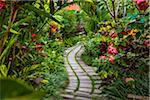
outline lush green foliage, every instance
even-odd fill
[[[90,40],[84,42],[85,46],[85,51],[82,56],[82,59],[90,65],[97,67],[97,72],[100,76],[103,81],[104,88],[103,90],[103,94],[107,94],[108,98],[116,100],[116,99],[123,100],[121,99],[126,100],[128,94],[133,94],[137,95],[148,96],[148,80],[149,52],[149,45],[148,41],[149,37],[148,30],[148,17],[147,12],[141,12],[140,9],[143,9],[142,8],[138,8],[138,10],[133,6],[131,11],[125,12],[128,14],[122,18],[117,18],[116,21],[112,22],[108,21],[99,23],[99,29],[96,33],[94,37],[89,39]],[[134,5],[134,1],[133,3],[129,6]]]
[[[75,10],[68,10],[64,8],[72,3],[52,0],[38,0],[29,2],[25,1],[17,1],[1,0],[0,3],[0,72],[0,82],[4,83],[5,79],[9,78],[10,84],[14,84],[14,87],[19,88],[24,88],[27,92],[32,94],[33,91],[42,91],[44,95],[43,99],[49,99],[49,97],[60,99],[59,95],[61,87],[62,89],[68,82],[66,70],[64,66],[64,61],[63,56],[65,48],[73,45],[82,40],[85,47],[85,51],[82,56],[82,59],[89,65],[96,67],[98,73],[105,84],[104,85],[103,93],[107,95],[110,99],[126,99],[129,93],[148,96],[148,86],[149,48],[149,37],[150,39],[148,28],[148,13],[147,9],[149,5],[146,0],[141,1],[137,0],[75,0],[72,2],[79,5],[81,9],[77,11]],[[29,90],[13,79],[26,81],[34,90]],[[9,93],[11,95],[2,95],[3,97],[20,96],[17,91],[16,95]],[[5,90],[5,85],[0,92]],[[82,36],[79,34],[85,34]],[[12,90],[12,87],[8,88]]]
[[[44,8],[38,8],[36,2],[27,2],[23,1],[15,2],[17,1],[11,2],[7,1],[7,2],[0,1],[0,3],[4,4],[4,8],[0,10],[1,10],[0,15],[1,15],[0,36],[0,46],[1,44],[0,53],[0,77],[1,79],[5,78],[20,79],[26,81],[28,84],[33,86],[36,91],[40,91],[39,90],[43,91],[47,98],[48,97],[53,96],[58,97],[59,92],[58,94],[59,89],[63,87],[66,83],[67,79],[67,75],[66,70],[64,66],[63,58],[64,46],[62,42],[50,36],[51,29],[50,24],[55,21],[56,23],[60,22],[58,20],[48,13],[48,11],[43,11],[46,9]],[[42,5],[42,3],[41,2],[37,3]],[[45,5],[48,2],[44,2]]]

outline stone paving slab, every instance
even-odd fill
[[[82,97],[91,98],[93,96],[90,94],[85,92],[77,91],[75,95],[80,96],[78,97]]]
[[[91,91],[91,89],[82,87],[82,89],[80,86],[79,91],[90,93]]]
[[[92,100],[92,99],[84,97],[76,97],[75,100]]]
[[[61,94],[61,97],[65,98],[63,99],[67,99],[70,100],[68,99],[73,100],[74,96],[75,95],[65,94]]]

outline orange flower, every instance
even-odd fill
[[[136,34],[136,33],[140,32],[136,29],[134,29],[129,31],[128,30],[128,35],[130,35],[134,37]]]
[[[51,32],[53,33],[57,32],[57,28],[51,28]]]
[[[57,32],[58,28],[58,24],[55,22],[51,22],[50,26],[51,30],[52,34],[53,33]]]

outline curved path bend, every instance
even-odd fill
[[[63,99],[64,100],[105,100],[100,97],[99,93],[101,93],[100,88],[99,90],[101,81],[98,76],[95,72],[92,67],[91,67],[87,65],[82,61],[80,57],[84,50],[83,46],[81,45],[76,45],[76,46],[69,48],[65,51],[65,57],[64,55],[66,68],[69,76],[69,84],[61,95]]]

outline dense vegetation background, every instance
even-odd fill
[[[61,91],[68,83],[68,78],[64,63],[63,55],[66,48],[74,45],[79,41],[83,43],[85,47],[85,51],[82,56],[82,58],[87,64],[96,68],[99,75],[103,82],[103,90],[102,94],[107,94],[107,97],[114,100],[118,99],[125,100],[128,94],[134,94],[144,96],[148,96],[148,87],[149,81],[148,77],[149,69],[149,54],[150,40],[148,21],[149,11],[148,6],[149,8],[148,0],[77,0],[70,2],[58,0],[51,0],[19,1],[0,0],[0,80],[0,98],[4,99],[9,98],[17,100],[24,99],[32,100],[34,98],[41,99],[41,98],[45,100],[51,98],[62,99],[59,95]]]

